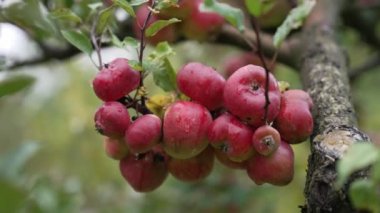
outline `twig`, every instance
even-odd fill
[[[98,63],[99,63],[98,68],[100,71],[103,67],[101,52],[101,43],[99,37],[96,32],[96,27],[98,22],[98,18],[97,16],[94,20],[91,30],[91,40],[96,52],[98,59]]]
[[[260,36],[259,30],[260,32],[259,26],[255,17],[252,17],[252,23],[254,31],[256,35],[257,43],[257,52],[262,63],[264,67],[266,75],[265,84],[265,103],[264,108],[265,112],[264,116],[264,120],[267,125],[269,124],[268,119],[268,114],[270,102],[269,97],[269,73],[270,71],[264,58],[264,54],[263,56],[261,41]]]
[[[357,79],[360,75],[371,70],[372,70],[377,67],[380,66],[380,52],[379,54],[378,52],[373,55],[365,62],[361,65],[353,69],[349,72],[349,77],[351,81],[353,81]]]

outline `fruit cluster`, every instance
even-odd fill
[[[176,100],[164,107],[165,113],[161,117],[148,113],[131,120],[128,110],[132,105],[121,101],[140,86],[140,76],[138,71],[133,70],[126,59],[116,59],[103,68],[96,76],[93,82],[93,87],[97,96],[105,102],[97,111],[95,115],[95,124],[98,131],[105,136],[105,149],[109,156],[120,161],[120,170],[122,175],[135,191],[146,192],[154,190],[162,184],[169,173],[179,180],[187,182],[199,181],[211,173],[215,156],[222,164],[235,169],[245,169],[252,180],[257,184],[269,183],[276,185],[286,185],[293,179],[294,156],[290,144],[300,143],[308,138],[312,131],[313,121],[311,113],[312,101],[308,94],[301,90],[289,90],[281,92],[277,82],[273,75],[269,73],[269,79],[266,79],[266,73],[262,67],[253,65],[247,65],[238,69],[226,80],[214,69],[200,63],[192,62],[182,67],[177,74],[177,84],[179,91],[188,97],[181,100]],[[269,82],[266,93],[266,80]],[[269,98],[269,106],[265,98]]]
[[[147,24],[148,27],[153,23],[159,20],[164,20],[172,18],[177,18],[181,20],[181,22],[175,25],[170,25],[161,30],[154,36],[147,38],[147,41],[153,44],[156,44],[162,41],[166,41],[171,42],[176,41],[179,36],[183,36],[188,39],[205,40],[218,31],[224,22],[224,18],[215,12],[211,12],[201,11],[200,6],[204,0],[181,0],[178,5],[166,8],[162,10],[153,12]],[[143,26],[148,13],[153,9],[148,6],[151,5],[151,0],[148,4],[144,4],[137,9],[135,22],[133,26],[134,33],[137,38],[140,38],[141,34],[141,27]]]

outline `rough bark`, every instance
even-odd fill
[[[347,193],[349,182],[341,189],[335,189],[334,184],[337,176],[336,169],[336,163],[353,143],[369,140],[367,136],[356,128],[357,123],[353,106],[350,99],[350,91],[347,70],[347,61],[345,53],[341,50],[334,37],[334,26],[337,21],[338,14],[343,2],[342,0],[319,0],[310,17],[305,27],[303,42],[305,46],[301,63],[302,80],[305,87],[311,96],[314,102],[314,109],[313,111],[315,123],[313,134],[311,138],[311,154],[308,161],[307,177],[305,191],[306,204],[302,208],[302,212],[356,212],[351,205]],[[364,177],[368,174],[365,170],[356,174],[352,179]]]

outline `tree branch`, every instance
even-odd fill
[[[246,29],[243,34],[237,30],[237,29],[230,25],[224,25],[219,36],[215,42],[218,43],[227,44],[235,46],[241,48],[245,50],[251,50],[250,44],[256,44],[256,36],[254,30]],[[278,61],[291,67],[297,67],[297,60],[296,62],[297,57],[300,53],[299,46],[299,40],[295,38],[290,38],[283,43],[281,47],[278,51]],[[276,51],[276,49],[273,44],[273,36],[269,34],[261,33],[260,36],[263,50],[264,54],[271,58]]]
[[[355,212],[349,200],[347,192],[349,186],[348,182],[342,189],[336,189],[334,186],[337,175],[336,168],[336,163],[353,143],[369,140],[367,136],[356,128],[357,123],[353,106],[350,99],[350,91],[347,73],[347,59],[345,54],[340,48],[335,40],[335,29],[340,10],[343,4],[343,0],[319,0],[305,25],[303,42],[304,46],[303,55],[301,62],[301,71],[303,84],[310,94],[314,103],[314,118],[315,124],[313,134],[311,138],[311,155],[309,156],[306,185],[305,190],[306,204],[302,208],[302,212]],[[357,173],[355,178],[365,177],[368,173],[365,171]]]

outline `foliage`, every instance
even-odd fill
[[[380,188],[380,149],[373,144],[369,142],[363,142],[361,143],[353,144],[345,155],[338,163],[337,168],[338,174],[337,185],[340,187],[347,181],[351,174],[360,170],[367,169],[370,165],[370,178],[366,179],[357,180],[353,182],[349,189],[349,195],[352,200],[355,207],[359,209],[368,210],[372,212],[380,212],[380,205],[378,201],[380,198],[380,196],[378,192]]]

